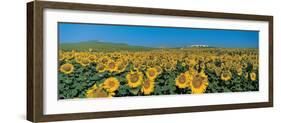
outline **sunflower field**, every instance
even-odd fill
[[[59,80],[58,87],[59,91],[58,95],[58,99],[88,98],[136,96],[161,95],[188,94],[217,93],[235,92],[258,91],[259,89],[258,79],[259,67],[258,49],[228,48],[176,48],[172,49],[165,48],[161,49],[156,49],[145,51],[95,51],[91,49],[77,51],[61,50],[59,54],[58,78]]]

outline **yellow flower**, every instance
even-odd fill
[[[147,95],[151,94],[154,90],[154,82],[155,84],[154,80],[149,79],[145,79],[142,84],[142,86],[141,91],[146,95]]]
[[[63,53],[59,53],[59,60],[61,61],[65,59],[65,55]]]
[[[103,56],[100,60],[101,63],[106,64],[110,61],[109,57],[104,56],[104,58]]]
[[[175,83],[177,87],[178,86],[180,88],[185,88],[189,87],[189,85],[192,79],[191,75],[188,73],[182,73],[178,76],[177,77],[175,81],[177,82]]]
[[[68,60],[73,58],[74,56],[74,52],[68,52],[64,53],[65,60],[66,58]]]
[[[105,70],[106,66],[104,64],[100,63],[98,63],[96,67],[96,70],[99,72],[104,72],[106,69]]]
[[[122,62],[118,62],[117,65],[117,72],[120,73],[122,72],[126,69],[127,65],[126,63]]]
[[[256,79],[256,73],[255,72],[251,72],[250,75],[250,79],[253,81],[257,80]]]
[[[102,86],[97,86],[96,84],[94,85],[90,88],[87,90],[86,95],[87,98],[100,98],[111,97],[115,95],[115,93],[111,93],[106,91]]]
[[[232,77],[232,75],[230,71],[228,70],[226,70],[222,72],[221,76],[221,80],[226,81],[230,80]]]
[[[140,86],[143,81],[143,74],[140,72],[131,72],[126,75],[127,82],[128,80],[128,85],[133,88]]]
[[[187,59],[187,64],[192,67],[196,65],[196,63],[197,63],[195,59],[189,59],[188,61]]]
[[[146,72],[146,76],[150,79],[155,79],[157,77],[158,73],[156,68],[149,68]]]
[[[120,84],[120,83],[117,78],[113,77],[109,77],[111,78],[106,79],[103,84],[103,86],[106,90],[107,89],[108,92],[113,92],[117,90],[119,88]]]
[[[89,60],[92,62],[96,62],[96,59],[97,61],[95,54],[94,56],[93,54],[89,56]]]
[[[117,70],[118,68],[117,64],[112,60],[110,60],[107,64],[106,68],[109,72],[113,72]]]
[[[209,83],[208,82],[208,77],[203,71],[199,73],[196,73],[193,75],[192,80],[190,83],[190,87],[192,91],[192,94],[200,94],[205,92],[206,88],[207,88]]]
[[[90,60],[87,58],[81,58],[81,61],[79,63],[83,66],[85,67],[89,65],[90,64]]]
[[[217,76],[221,76],[221,73],[222,71],[220,67],[216,67],[215,69],[215,73]]]
[[[60,70],[62,72],[66,74],[69,74],[73,72],[74,68],[74,66],[72,64],[68,63],[61,65]]]
[[[237,75],[241,76],[243,72],[242,69],[243,68],[237,68],[236,73],[237,71]]]
[[[173,64],[170,62],[166,62],[165,67],[166,70],[173,70],[174,68]]]

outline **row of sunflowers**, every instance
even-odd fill
[[[59,81],[58,85],[59,91],[59,99],[88,98],[111,97],[136,96],[155,95],[188,94],[214,93],[235,92],[258,91],[258,49],[243,49],[203,48],[187,48],[185,49],[161,49],[146,51],[137,51],[101,52],[95,52],[90,49],[86,51],[60,51],[59,56]]]

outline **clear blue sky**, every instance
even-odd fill
[[[59,23],[59,43],[71,43],[87,41],[92,40],[96,40],[104,42],[121,43],[125,43],[131,45],[151,47],[181,47],[196,44],[207,45],[217,47],[250,48],[258,48],[259,35],[259,31],[252,31],[230,30],[202,29],[187,28],[159,27],[135,26],[113,25],[89,24],[62,23],[61,23]]]

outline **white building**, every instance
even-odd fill
[[[191,45],[191,47],[210,47],[207,45]]]

